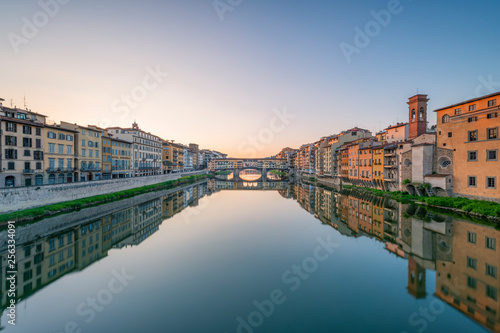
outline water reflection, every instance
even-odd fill
[[[402,204],[395,201],[352,190],[343,190],[338,192],[325,188],[302,184],[294,184],[287,190],[279,190],[283,197],[293,198],[306,210],[322,222],[334,228],[347,237],[370,237],[384,243],[386,250],[400,257],[408,260],[408,277],[407,292],[417,299],[424,298],[431,293],[477,322],[496,332],[500,332],[500,317],[498,268],[500,263],[500,256],[496,248],[496,240],[500,238],[500,231],[490,226],[428,212],[425,208],[411,204]],[[433,292],[426,289],[426,274],[428,270],[436,271],[436,288]]]
[[[337,191],[305,184],[291,184],[285,181],[263,182],[247,181],[211,180],[204,183],[163,192],[159,195],[154,193],[107,205],[44,220],[38,223],[17,229],[17,300],[26,299],[70,272],[80,271],[107,256],[110,250],[138,246],[159,229],[161,224],[187,208],[197,206],[200,199],[215,192],[233,190],[278,191],[283,198],[292,199],[322,223],[333,228],[346,237],[367,237],[381,242],[387,252],[408,261],[407,284],[406,292],[416,299],[423,299],[432,294],[482,325],[496,332],[500,332],[500,307],[498,301],[498,268],[500,260],[496,247],[499,231],[490,226],[429,212],[418,206],[398,203],[388,199],[350,190]],[[5,280],[7,269],[7,242],[6,231],[2,231],[0,249],[2,274],[0,299],[3,318],[9,300],[7,294],[8,285]],[[436,271],[435,290],[429,290],[427,278],[429,271]]]

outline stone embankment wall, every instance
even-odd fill
[[[48,236],[62,232],[90,221],[99,219],[112,213],[138,205],[181,190],[187,189],[202,184],[207,181],[202,181],[178,187],[171,189],[147,193],[130,198],[117,201],[101,205],[46,218],[40,223],[35,223],[24,225],[16,225],[16,246],[20,246]],[[0,252],[6,251],[8,246],[8,230],[2,230],[0,234]]]
[[[61,184],[37,186],[10,188],[4,188],[0,189],[0,213],[4,213],[31,208],[89,197],[91,196],[107,194],[139,187],[156,184],[180,178],[186,176],[198,174],[207,174],[206,170],[200,171],[141,177],[136,177],[121,179],[106,180]]]

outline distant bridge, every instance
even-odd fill
[[[231,171],[233,174],[233,181],[246,181],[239,177],[240,172],[247,170],[256,170],[261,172],[261,177],[258,181],[273,181],[273,179],[268,179],[267,175],[269,171],[273,171],[274,170],[288,173],[289,167],[286,159],[268,158],[255,159],[237,158],[226,158],[224,159],[216,159],[209,162],[208,167],[209,171],[213,173],[220,171]]]
[[[217,179],[213,182],[214,190],[283,190],[288,188],[290,182],[286,181],[265,182],[259,181],[254,182],[236,181],[231,181],[217,180]]]

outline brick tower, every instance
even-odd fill
[[[413,139],[427,132],[427,103],[429,100],[426,95],[418,94],[409,98],[408,104],[409,108],[409,140]]]

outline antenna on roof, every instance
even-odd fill
[[[26,100],[26,95],[24,95],[24,109],[27,110],[28,110]]]
[[[11,97],[10,102],[11,109],[13,106],[13,100]]]
[[[419,93],[419,88],[417,86],[417,96]]]

